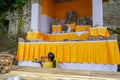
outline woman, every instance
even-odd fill
[[[56,68],[57,66],[57,62],[56,62],[54,54],[51,52],[49,52],[48,55],[47,59],[48,57],[48,61],[44,63],[46,64],[43,65],[42,62],[40,62],[41,66],[41,67],[48,68]]]

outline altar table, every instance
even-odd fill
[[[59,63],[60,62],[64,62],[81,63],[87,63],[104,64],[120,64],[120,55],[117,41],[115,40],[99,40],[97,41],[83,41],[75,42],[77,41],[63,42],[19,42],[18,47],[17,59],[21,61],[30,61],[41,57],[42,56],[48,56],[46,55],[50,52],[53,52],[55,55]]]

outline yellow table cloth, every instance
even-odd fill
[[[52,32],[62,32],[62,25],[52,25]]]
[[[26,36],[26,40],[43,40],[45,35],[45,34],[38,32],[28,32]]]
[[[68,33],[54,34],[45,34],[37,32],[28,32],[26,39],[27,40],[39,40],[52,41],[61,41],[66,39],[71,40],[76,40],[74,39],[83,40],[87,40],[89,36],[89,32],[88,34],[82,34],[81,36],[77,36],[77,34],[75,33]]]
[[[89,30],[90,36],[102,36],[109,37],[110,35],[110,34],[106,27],[98,27],[96,28],[90,28]]]
[[[88,31],[90,30],[88,29],[92,26],[87,25],[85,26],[76,26],[75,28],[75,32]]]
[[[87,40],[89,36],[89,33],[86,33],[82,34],[79,36],[75,33],[67,33],[65,34],[51,34],[47,37],[50,37],[46,40],[49,41],[62,41],[66,39],[69,40],[77,40],[75,39],[80,40]]]
[[[75,30],[76,24],[74,23],[72,24],[65,24],[66,26],[72,28],[70,29]]]
[[[89,34],[85,33],[87,34],[82,34],[82,35],[77,37],[77,40],[88,40]]]
[[[48,52],[53,52],[58,60],[58,62],[65,62],[82,63],[88,63],[105,64],[120,64],[120,55],[117,41],[115,40],[108,40],[106,41],[89,41],[73,42],[33,42],[35,43],[31,42],[23,42],[22,44],[22,42],[18,44],[18,48],[17,59],[21,61],[27,61],[31,60],[29,61],[36,59],[36,58],[40,58],[42,56],[47,56]]]

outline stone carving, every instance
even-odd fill
[[[63,25],[62,30],[66,32],[68,29],[68,27],[67,26],[64,26]]]
[[[59,19],[57,19],[53,21],[53,25],[60,25],[61,24]]]
[[[77,21],[77,12],[75,11],[69,11],[68,13],[67,11],[65,22],[65,24],[70,24],[78,22]]]
[[[42,4],[42,0],[31,0],[32,5],[33,4],[37,3]]]
[[[75,11],[68,11],[66,15],[65,24],[71,24],[75,23],[76,25],[77,19],[77,12]],[[67,31],[69,28],[68,27],[70,26],[65,26],[67,25],[63,26],[63,31]]]
[[[92,25],[92,20],[91,19],[86,17],[86,16],[81,17],[83,18],[78,18],[77,21],[77,25]]]

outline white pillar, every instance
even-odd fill
[[[40,7],[39,0],[32,0],[32,4],[31,17],[31,29],[34,31],[39,31],[40,23],[40,13],[41,9],[40,11],[41,8]]]
[[[103,0],[92,0],[92,10],[93,22],[93,26],[94,26],[98,25],[98,27],[103,27]]]

